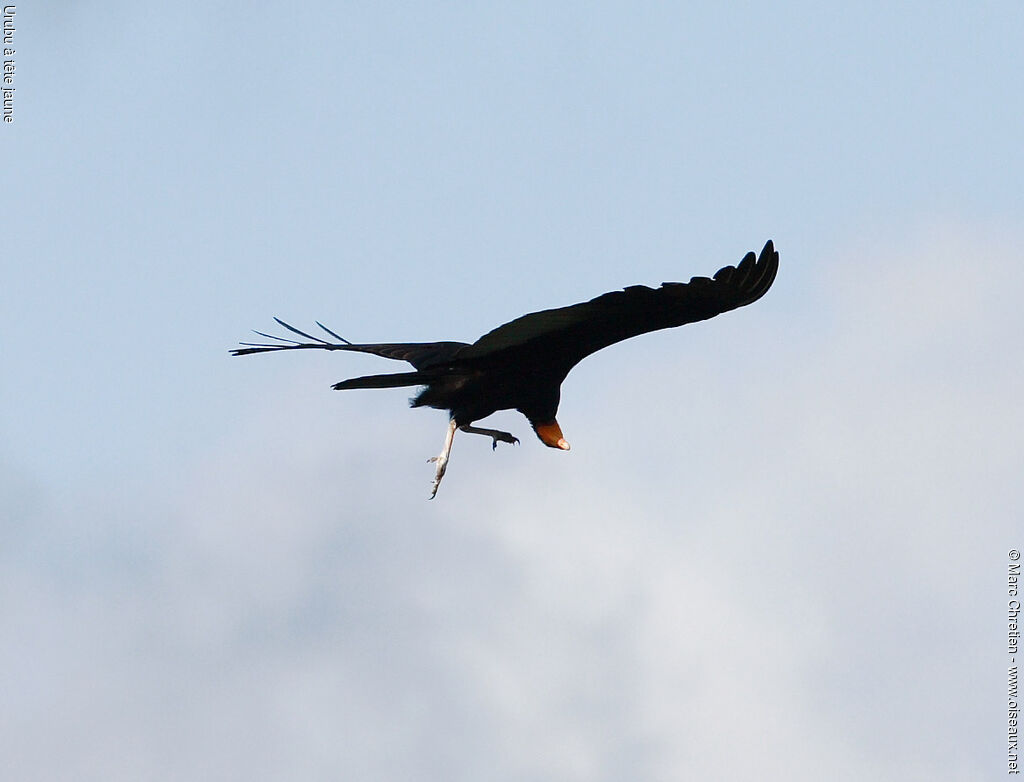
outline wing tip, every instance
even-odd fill
[[[773,240],[768,239],[752,267],[751,272],[744,281],[744,286],[749,291],[750,296],[745,303],[751,303],[765,294],[773,283],[778,271],[779,253],[775,250]]]

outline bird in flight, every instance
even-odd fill
[[[498,410],[514,409],[525,415],[540,441],[551,448],[570,450],[556,419],[561,384],[575,364],[598,350],[640,334],[704,320],[754,302],[767,292],[777,273],[779,256],[769,240],[759,255],[749,252],[737,266],[725,266],[711,278],[695,277],[687,283],[667,282],[657,289],[636,285],[574,305],[527,314],[492,330],[473,343],[454,342],[353,344],[317,321],[317,326],[338,343],[302,331],[275,317],[276,323],[305,341],[254,332],[272,343],[244,343],[233,355],[308,349],[364,352],[410,363],[415,371],[351,378],[332,385],[337,390],[423,386],[410,405],[448,410],[450,418],[441,455],[430,459],[436,466],[430,498],[434,498],[447,467],[456,430],[492,437],[492,450],[498,442],[519,443],[509,432],[472,426]]]

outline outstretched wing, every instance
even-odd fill
[[[300,330],[277,318],[273,319],[288,331],[313,341],[303,342],[260,332],[255,333],[276,343],[239,343],[246,347],[233,350],[230,354],[238,356],[257,353],[304,349],[338,350],[369,353],[391,359],[407,361],[419,370],[449,361],[462,348],[467,347],[466,343],[456,342],[355,344],[346,340],[317,321],[317,325],[328,334],[342,342],[338,343],[330,342]]]
[[[602,295],[590,301],[566,307],[528,314],[496,328],[459,352],[459,360],[480,359],[505,351],[531,355],[532,363],[540,361],[568,372],[570,368],[591,353],[628,338],[652,331],[704,320],[756,301],[769,289],[777,273],[779,256],[769,240],[757,259],[752,251],[735,267],[727,266],[716,273],[713,278],[695,277],[688,283],[667,282],[657,289],[635,286]]]

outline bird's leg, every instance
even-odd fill
[[[436,471],[431,494],[430,499],[435,497],[441,481],[445,473],[452,446],[454,436],[457,426],[455,419],[451,418],[449,424],[443,449],[440,455],[432,458],[428,460],[436,463]]]
[[[510,444],[518,444],[520,440],[509,433],[498,430],[474,427],[467,424],[459,427],[460,430],[467,433],[489,436],[492,438],[492,450],[496,449],[499,440]]]

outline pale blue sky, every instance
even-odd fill
[[[964,4],[518,4],[504,8],[448,4],[214,4],[204,7],[85,3],[17,6],[16,124],[0,128],[3,153],[0,420],[2,675],[0,725],[12,778],[678,779],[683,778],[970,780],[1005,772],[1003,623],[1006,549],[1021,545],[1021,269],[1024,10],[1018,2]],[[619,288],[709,274],[773,238],[782,256],[777,284],[757,305],[710,322],[625,343],[584,362],[565,383],[560,420],[574,451],[558,455],[536,443],[521,417],[496,417],[524,441],[514,450],[460,437],[436,502],[426,502],[444,415],[405,407],[408,390],[338,395],[330,382],[393,367],[373,357],[305,354],[229,359],[227,349],[279,316],[302,327],[317,318],[354,341],[472,339],[511,317]]]

